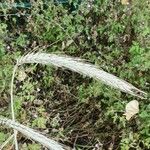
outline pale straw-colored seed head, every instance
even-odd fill
[[[72,71],[80,73],[80,74],[88,76],[101,81],[107,85],[108,85],[126,93],[142,98],[144,98],[146,97],[146,93],[133,86],[133,85],[111,74],[106,72],[94,65],[87,63],[85,63],[82,59],[70,57],[68,56],[52,54],[42,53],[30,53],[18,59],[17,63],[19,65],[27,63],[39,63],[48,65],[53,65],[59,67],[64,67]]]
[[[0,116],[0,124],[2,125],[6,125],[6,126],[14,129],[20,132],[27,137],[32,139],[40,143],[44,146],[51,150],[64,150],[69,148],[66,147],[65,149],[62,145],[55,141],[51,139],[50,139],[34,130],[30,128],[19,123],[12,120],[5,118],[1,118]]]

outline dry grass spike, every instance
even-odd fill
[[[64,67],[72,71],[80,73],[80,74],[88,76],[101,81],[107,85],[108,85],[126,93],[136,96],[140,98],[145,98],[147,94],[144,92],[135,87],[131,84],[117,77],[98,68],[99,67],[88,63],[85,63],[82,59],[76,58],[71,57],[62,55],[50,54],[40,52],[38,53],[30,53],[22,57],[17,60],[17,64],[20,65],[27,63],[37,63],[49,65],[53,65],[59,67]]]

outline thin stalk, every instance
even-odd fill
[[[1,150],[11,141],[14,136],[14,134],[12,135],[0,146],[0,150]]]
[[[15,74],[18,67],[17,63],[14,67],[11,81],[10,95],[11,99],[11,106],[12,120],[15,121],[15,117],[14,106],[13,94],[13,90],[14,80]],[[18,145],[17,136],[17,132],[14,128],[14,138],[15,146],[15,150],[19,150]]]

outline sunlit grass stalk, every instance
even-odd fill
[[[12,135],[0,146],[0,150],[1,150],[14,138],[14,134]]]
[[[11,82],[10,94],[11,102],[11,108],[12,120],[15,121],[15,115],[14,106],[13,93],[14,79],[17,68],[18,67],[17,64],[14,66]],[[17,136],[17,132],[14,128],[14,138],[15,146],[15,150],[19,150],[18,145]]]

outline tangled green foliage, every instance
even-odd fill
[[[148,93],[150,89],[149,73],[150,65],[150,27],[150,15],[150,5],[148,1],[142,0],[141,1],[135,0],[128,5],[123,5],[117,0],[96,0],[88,7],[88,0],[81,2],[72,0],[67,3],[59,4],[58,3],[40,1],[32,3],[31,8],[16,8],[7,7],[0,9],[0,69],[0,115],[10,117],[10,101],[9,88],[13,66],[17,57],[23,54],[33,51],[45,51],[51,53],[61,53],[89,60],[91,63],[96,64],[103,69],[131,83],[137,87]],[[71,147],[75,146],[79,150],[93,150],[96,145],[100,149],[119,149],[124,150],[135,149],[150,149],[150,103],[149,94],[147,99],[143,100],[133,97],[110,88],[96,81],[67,70],[38,65],[29,65],[19,69],[15,81],[15,111],[17,120],[32,127],[40,130],[44,133],[46,132],[48,136],[56,138],[61,142]],[[134,99],[139,100],[140,106],[140,113],[128,122],[123,115],[126,103]],[[24,139],[20,134],[18,140],[21,143],[25,141],[22,145],[22,149],[41,149],[41,146]],[[0,143],[4,142],[10,134],[7,134],[8,129],[1,127],[0,134]],[[17,14],[19,15],[8,15],[6,14]],[[20,75],[25,76],[20,79]]]

